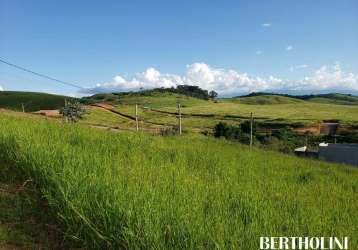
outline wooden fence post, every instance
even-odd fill
[[[135,109],[135,113],[136,127],[136,131],[139,131],[138,116],[138,106],[136,102]]]
[[[250,120],[250,148],[252,148],[253,142],[253,115],[251,111]]]
[[[182,120],[181,113],[181,106],[179,102],[178,104],[178,111],[179,125],[179,135],[183,134],[182,133],[182,121],[181,118]]]

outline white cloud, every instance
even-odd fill
[[[0,91],[4,91],[4,89],[0,84]]]
[[[270,28],[272,25],[272,23],[268,22],[266,23],[262,23],[261,26],[266,28]]]
[[[292,72],[293,72],[300,69],[308,68],[310,66],[306,64],[303,64],[301,65],[292,66],[288,69]]]
[[[293,46],[292,45],[288,45],[286,48],[287,51],[291,51],[293,48]]]
[[[85,91],[88,94],[103,92],[109,92],[130,91],[163,87],[173,87],[184,84],[199,86],[204,89],[217,91],[221,95],[227,95],[252,92],[256,91],[278,91],[282,92],[303,91],[320,91],[332,89],[333,90],[338,89],[352,91],[358,91],[358,76],[351,73],[344,72],[339,64],[331,66],[323,66],[317,70],[310,76],[303,77],[301,80],[290,80],[272,76],[267,77],[251,76],[246,73],[240,73],[238,71],[212,67],[204,63],[194,63],[186,66],[185,73],[181,75],[171,74],[164,74],[153,68],[149,68],[143,72],[135,74],[133,78],[127,79],[119,75],[115,76],[110,82],[97,84],[94,88],[90,88]],[[294,69],[305,68],[309,66],[304,64],[296,66]]]
[[[257,52],[256,50],[256,55],[261,55],[262,53],[262,51],[258,50]]]
[[[358,75],[351,73],[344,72],[339,64],[336,64],[332,66],[327,66],[325,65],[320,68],[314,72],[315,73],[311,76],[306,77],[299,81],[299,88],[307,90],[319,90],[340,89],[345,90],[358,91]]]

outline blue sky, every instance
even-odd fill
[[[294,93],[339,91],[357,93],[358,87],[358,1],[302,0],[298,1],[203,1],[199,0],[163,1],[64,1],[34,0],[30,1],[0,0],[0,58],[41,73],[88,88],[85,92],[70,87],[61,85],[0,64],[0,87],[6,90],[27,90],[76,95],[107,91],[122,91],[180,84],[194,84],[209,89],[214,89],[224,96],[255,91],[273,91]]]

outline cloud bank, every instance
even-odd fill
[[[4,89],[0,84],[0,91],[4,91]]]
[[[115,76],[111,81],[104,83],[98,83],[95,87],[86,89],[83,94],[90,94],[108,92],[135,91],[141,89],[149,89],[162,87],[166,88],[184,84],[195,85],[207,90],[215,90],[221,95],[227,96],[237,94],[243,94],[251,92],[265,91],[293,93],[294,92],[320,92],[332,90],[337,91],[354,92],[358,92],[358,76],[352,73],[344,72],[340,65],[336,64],[332,66],[323,66],[317,70],[311,75],[298,80],[289,80],[273,76],[265,77],[253,76],[233,70],[212,67],[204,63],[194,63],[186,66],[185,72],[181,75],[162,73],[154,68],[149,68],[143,72],[135,74],[131,79],[127,79],[120,75]],[[296,68],[304,68],[305,66],[300,65]]]

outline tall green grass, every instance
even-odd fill
[[[247,147],[228,142],[205,138],[183,137],[164,138],[131,133],[115,133],[33,119],[17,118],[1,114],[0,119],[0,159],[11,162],[14,168],[31,177],[48,202],[50,211],[56,216],[63,228],[65,237],[76,244],[93,249],[258,249],[259,236],[349,236],[351,249],[358,249],[358,169],[312,161],[254,149],[250,151]]]

